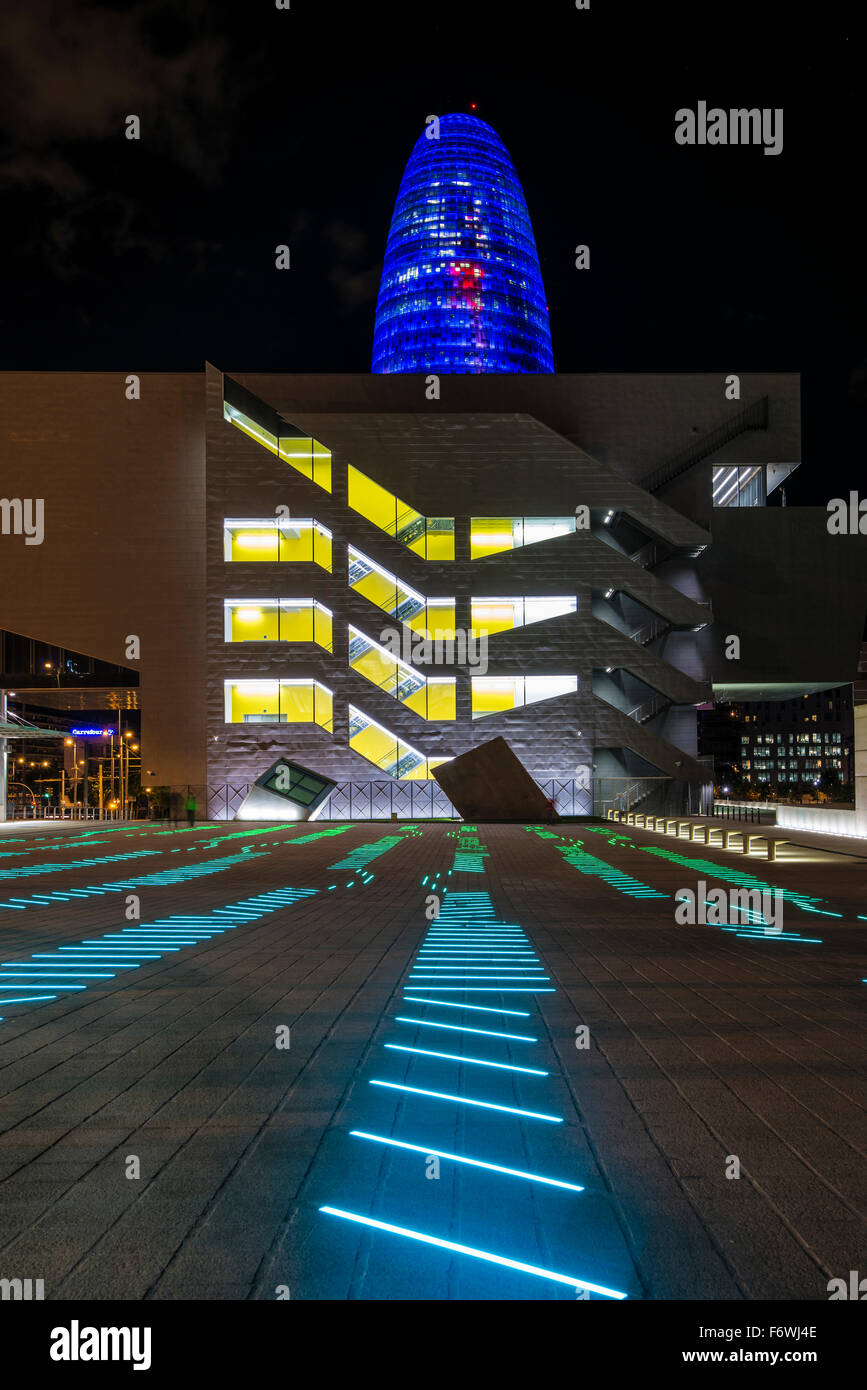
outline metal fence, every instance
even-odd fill
[[[428,819],[460,819],[458,812],[445,793],[435,781],[383,779],[363,782],[347,781],[338,782],[326,803],[315,817],[316,821],[353,820]],[[155,789],[150,802],[150,817],[183,820],[188,816],[187,803],[192,798],[196,803],[194,818],[220,821],[233,820],[253,784],[245,782],[199,786],[177,786]],[[546,799],[554,801],[558,815],[593,815],[593,791],[575,779],[549,779],[538,783]]]
[[[777,811],[776,807],[746,803],[714,802],[711,813],[714,817],[750,823],[774,825],[777,820]]]

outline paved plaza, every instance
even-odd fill
[[[0,843],[0,1277],[44,1279],[46,1299],[800,1299],[827,1300],[827,1282],[864,1266],[867,883],[863,858],[790,849],[776,861],[604,822],[542,826],[430,823],[227,824],[5,828]],[[783,932],[769,933],[750,915],[736,926],[678,925],[676,895],[704,880],[709,887],[783,890]]]

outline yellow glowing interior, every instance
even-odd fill
[[[399,609],[409,598],[422,605],[416,613],[405,615],[402,622],[413,631],[434,639],[439,635],[440,640],[453,640],[455,636],[455,600],[451,598],[436,599],[425,601],[421,596],[401,585],[393,575],[378,568],[371,568],[367,574],[351,583],[350,587],[389,616],[394,616]],[[363,554],[350,547],[349,554],[350,566],[356,560],[373,565]]]
[[[276,528],[263,529],[250,527],[242,530],[233,528],[229,531],[230,541],[230,555],[232,561],[256,562],[261,561],[276,561],[279,556],[279,539]]]
[[[332,537],[330,532],[314,524],[311,529],[313,534],[313,556],[314,562],[327,571],[332,572]]]
[[[441,601],[434,605],[428,604],[416,614],[406,620],[406,626],[432,640],[455,640],[455,605],[453,601]]]
[[[447,680],[428,680],[424,686],[401,702],[429,721],[452,721],[456,718],[455,679]]]
[[[375,647],[369,647],[350,663],[353,669],[387,693],[395,693],[398,681],[398,664],[384,652]]]
[[[480,599],[472,601],[471,620],[474,637],[486,632],[490,635],[504,631],[511,630],[516,626],[515,615],[516,602],[509,600],[491,600]]]
[[[388,534],[395,537],[423,559],[445,561],[454,559],[454,541],[453,518],[427,518],[359,470],[349,464],[347,472],[349,506],[371,523]],[[434,526],[434,520],[450,525],[452,529],[442,529]]]
[[[308,520],[293,525],[288,524],[279,528],[275,523],[265,524],[253,521],[248,524],[225,523],[224,530],[226,540],[225,559],[235,562],[274,562],[279,561],[297,563],[314,562],[327,571],[332,572],[332,544],[330,531]]]
[[[501,517],[497,518],[471,518],[471,559],[483,558],[494,553],[510,550],[515,546],[514,530],[515,522],[513,518]]]
[[[329,730],[333,728],[333,698],[331,692],[318,682],[311,680],[295,681],[240,681],[227,683],[227,722],[244,723],[247,716],[269,715],[277,722],[298,723],[316,723]]]
[[[311,600],[282,600],[265,602],[240,601],[227,607],[227,625],[226,640],[233,642],[276,640],[292,642],[315,642],[326,650],[333,651],[332,615],[329,610]]]
[[[409,694],[400,694],[401,686],[405,687],[408,679],[413,681],[413,673],[386,650],[371,643],[350,661],[351,668],[382,690],[397,699],[422,717],[429,720],[454,720],[456,716],[455,683],[454,677],[427,679]],[[357,629],[350,628],[350,643],[365,638]]]
[[[429,561],[453,561],[455,557],[454,526],[454,520],[450,518],[437,519],[427,518],[426,527],[426,549],[425,558]],[[448,530],[434,525],[434,520],[441,520],[448,523]]]
[[[513,678],[472,678],[472,714],[477,715],[497,713],[515,708],[517,703],[516,692],[517,680]]]
[[[331,611],[326,609],[321,605],[315,604],[313,610],[313,640],[320,646],[329,651],[333,651],[333,623]]]
[[[386,770],[398,760],[400,747],[399,740],[376,725],[372,723],[350,738],[350,747],[381,769]]]
[[[373,723],[369,723],[350,737],[350,748],[386,773],[402,759],[413,757],[416,761],[402,773],[400,780],[430,780],[433,768],[450,759],[442,756],[425,759],[408,745],[388,731]]]
[[[276,603],[268,605],[256,606],[251,604],[229,609],[230,633],[229,640],[233,642],[260,640],[279,640],[279,611]]]
[[[387,614],[392,615],[397,606],[397,590],[394,580],[379,570],[373,569],[365,576],[351,585],[353,589]]]
[[[277,681],[271,682],[244,682],[235,684],[230,687],[231,700],[230,713],[230,722],[243,723],[246,715],[268,714],[277,717],[279,710],[279,685]]]
[[[309,438],[278,438],[236,408],[224,403],[224,418],[256,442],[280,458],[326,491],[332,492],[331,452],[317,441]]]

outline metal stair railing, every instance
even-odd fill
[[[655,492],[703,460],[709,457],[743,432],[753,429],[768,429],[769,403],[766,395],[745,407],[726,421],[704,435],[686,449],[675,455],[639,481],[639,486],[646,491]]]
[[[639,724],[643,724],[652,718],[671,703],[670,698],[658,691],[649,699],[644,701],[627,711],[629,717]]]

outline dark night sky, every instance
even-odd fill
[[[368,372],[381,259],[398,182],[426,115],[477,106],[508,147],[524,186],[542,263],[558,370],[801,370],[804,389],[805,464],[789,484],[789,502],[816,503],[861,481],[867,430],[867,356],[863,189],[863,54],[833,6],[806,10],[807,28],[790,6],[624,6],[595,0],[586,14],[566,0],[511,7],[487,2],[386,5],[297,0],[283,13],[269,0],[217,5],[191,0],[83,4],[22,0],[0,31],[0,196],[4,284],[0,310],[0,369],[200,370],[206,358],[227,370]],[[785,145],[779,158],[752,148],[681,148],[674,142],[674,111],[702,99],[719,106],[783,107]],[[124,117],[133,112],[143,119],[140,143],[124,139]],[[591,246],[592,271],[575,271],[573,247]],[[274,247],[291,245],[292,271],[274,270]]]

